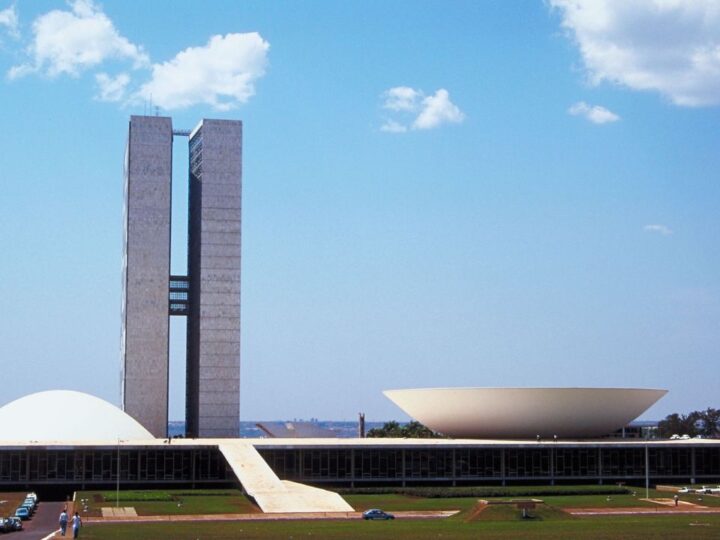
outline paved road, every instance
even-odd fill
[[[35,514],[31,520],[23,522],[24,529],[20,532],[11,533],[7,540],[40,540],[59,528],[58,519],[65,502],[43,502],[41,501]]]

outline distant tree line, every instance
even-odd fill
[[[709,408],[703,411],[694,411],[687,414],[672,413],[658,423],[658,433],[660,437],[667,438],[676,434],[681,436],[686,434],[692,437],[701,436],[704,438],[716,438],[720,437],[720,409]]]
[[[368,431],[366,436],[370,438],[443,438],[443,436],[433,431],[416,421],[413,421],[402,425],[395,421],[386,422],[381,428],[374,428]]]

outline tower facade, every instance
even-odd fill
[[[241,161],[242,131],[240,122],[223,120],[205,120],[190,134],[189,149],[189,223],[188,246],[189,301],[187,344],[187,377],[186,412],[187,434],[199,437],[237,437],[239,433],[240,288],[241,234]]]
[[[169,338],[168,293],[170,269],[171,179],[172,165],[172,127],[170,118],[133,116],[130,122],[124,169],[125,176],[122,337],[121,341],[122,359],[122,408],[156,436],[163,436],[167,433],[168,413],[168,348]]]
[[[125,162],[125,191],[121,365],[122,408],[158,437],[166,437],[168,420],[169,316],[187,316],[187,358],[186,423],[188,435],[208,437],[237,437],[239,432],[240,292],[242,122],[225,120],[203,120],[192,132],[173,130],[171,119],[164,117],[131,116]],[[170,245],[172,186],[172,156],[173,136],[189,136],[188,272],[186,276],[170,275]]]

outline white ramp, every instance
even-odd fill
[[[247,494],[253,498],[264,513],[335,512],[354,512],[353,508],[339,495],[333,492],[308,486],[294,482],[280,480],[252,445],[240,440],[232,440],[218,444],[218,447],[238,478]]]

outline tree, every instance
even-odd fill
[[[675,434],[680,435],[688,435],[692,437],[700,435],[706,438],[716,438],[720,436],[720,410],[709,408],[703,411],[693,411],[686,415],[675,413],[669,415],[663,420],[658,423],[658,430],[660,437],[668,438]]]
[[[395,421],[386,422],[381,428],[373,428],[368,431],[366,436],[370,438],[399,438],[403,437],[402,433],[402,429],[399,423]]]
[[[674,413],[669,415],[658,423],[658,432],[661,438],[668,438],[674,434],[680,434],[683,432],[684,428],[682,421],[678,413]]]
[[[698,413],[702,425],[700,429],[700,434],[706,438],[717,438],[720,434],[720,410],[712,408],[708,408],[704,411]]]
[[[422,424],[416,421],[412,421],[403,428],[406,433],[405,437],[412,438],[440,438],[441,436],[428,428]]]
[[[405,425],[401,425],[395,421],[386,422],[381,428],[373,428],[367,432],[367,437],[372,438],[441,438],[443,436],[434,432],[417,421],[413,421]]]

